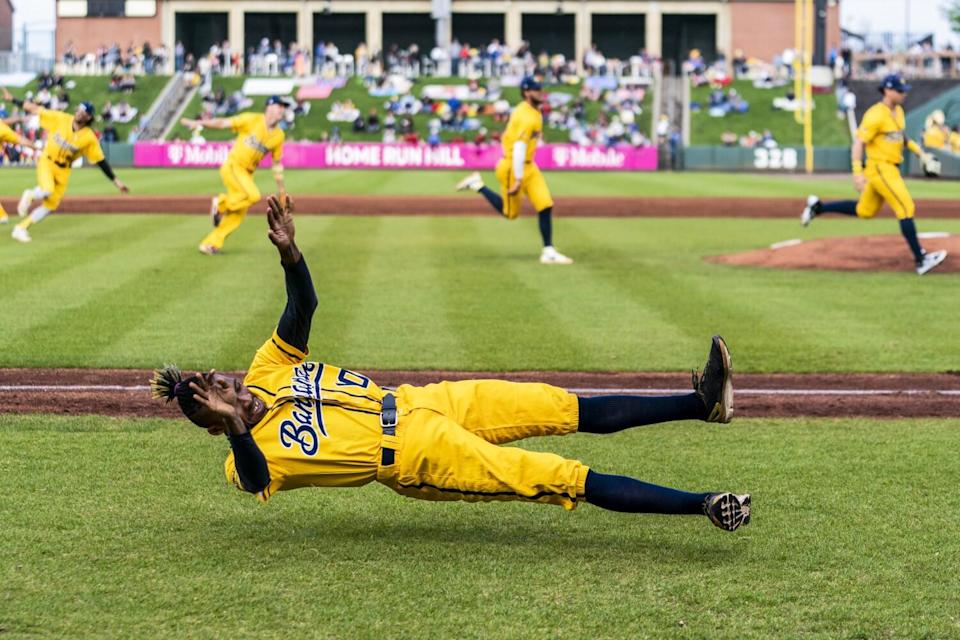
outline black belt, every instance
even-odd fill
[[[52,159],[49,160],[54,163],[56,165],[62,168],[67,168],[71,165],[68,163],[62,163]]]
[[[391,436],[395,436],[398,416],[396,398],[392,393],[387,393],[382,400],[382,408],[380,416],[380,423],[384,435]],[[382,447],[381,464],[384,466],[389,466],[395,464],[395,450],[391,448]]]

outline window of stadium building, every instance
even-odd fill
[[[125,10],[126,0],[88,0],[87,5],[87,17],[121,17],[125,15]]]

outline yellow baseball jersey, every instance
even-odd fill
[[[542,134],[543,121],[541,112],[523,100],[512,112],[502,138],[502,145],[505,160],[512,161],[514,145],[519,141],[527,144],[525,162],[529,163],[533,162],[537,144]]]
[[[282,147],[285,137],[283,130],[278,127],[268,129],[264,114],[250,113],[242,113],[230,119],[231,128],[238,136],[229,154],[229,160],[247,171],[254,171],[267,153],[272,153],[272,159],[275,164],[280,162],[282,158]]]
[[[556,504],[572,510],[584,498],[587,466],[553,454],[497,445],[530,437],[576,433],[579,416],[578,397],[562,389],[543,384],[482,380],[437,383],[420,388],[402,384],[396,392],[399,419],[395,435],[385,435],[379,421],[384,391],[362,374],[317,362],[305,362],[306,355],[274,334],[258,351],[243,383],[269,407],[264,417],[250,432],[267,462],[271,483],[255,496],[264,503],[276,492],[310,486],[329,487],[360,486],[376,480],[405,496],[429,500],[521,500]],[[232,451],[224,462],[227,480],[242,490]],[[397,455],[384,462],[383,447],[395,450]]]
[[[858,138],[865,144],[867,161],[900,164],[903,160],[903,150],[906,140],[904,132],[905,126],[905,116],[902,107],[898,106],[892,111],[882,101],[872,106],[864,115],[857,133]]]
[[[1,120],[0,121],[0,143],[18,144],[20,137],[11,127]]]
[[[949,138],[949,144],[950,148],[953,153],[960,153],[960,132],[954,132],[956,131],[950,133]]]
[[[82,155],[90,164],[97,164],[105,159],[98,139],[91,128],[85,126],[75,131],[73,127],[73,116],[64,112],[45,109],[40,109],[39,114],[40,126],[47,134],[43,156],[61,167],[69,167],[78,158]]]
[[[266,415],[251,431],[252,437],[266,458],[271,479],[270,484],[256,496],[263,502],[277,491],[310,486],[341,487],[362,485],[376,479],[380,461],[382,432],[380,414],[384,392],[366,376],[324,363],[304,361],[307,354],[284,342],[275,331],[257,352],[243,382],[268,408]],[[232,451],[224,464],[227,479],[242,490]]]

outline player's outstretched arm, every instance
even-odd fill
[[[124,194],[129,193],[129,189],[114,173],[109,163],[105,158],[97,163],[106,177],[110,180],[119,191]]]
[[[180,122],[182,125],[191,129],[200,126],[213,129],[228,129],[232,127],[230,119],[224,118],[213,118],[209,119],[203,118],[196,119],[182,118]]]
[[[866,179],[863,173],[864,169],[863,159],[864,151],[864,143],[858,136],[854,136],[851,151],[851,160],[854,186],[857,192],[863,192],[866,185]]]
[[[246,492],[257,493],[264,490],[270,483],[269,468],[265,457],[253,438],[238,409],[238,397],[233,386],[221,379],[216,379],[212,369],[207,375],[197,374],[189,384],[195,401],[221,418],[222,424],[221,428],[207,428],[210,433],[226,433],[234,453],[234,464],[242,487]]]
[[[42,107],[29,101],[21,100],[13,97],[5,87],[2,90],[4,100],[10,102],[23,109],[28,113],[34,114],[39,112]]]
[[[313,315],[317,305],[317,298],[310,274],[305,261],[295,242],[295,230],[293,218],[294,204],[292,199],[281,193],[280,196],[270,196],[267,201],[268,207],[267,217],[269,226],[268,237],[278,250],[284,270],[287,295],[287,303],[277,327],[278,336],[288,344],[306,353]]]

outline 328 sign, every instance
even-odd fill
[[[754,168],[762,170],[795,170],[798,165],[798,151],[794,148],[765,148],[761,147],[754,150]]]

